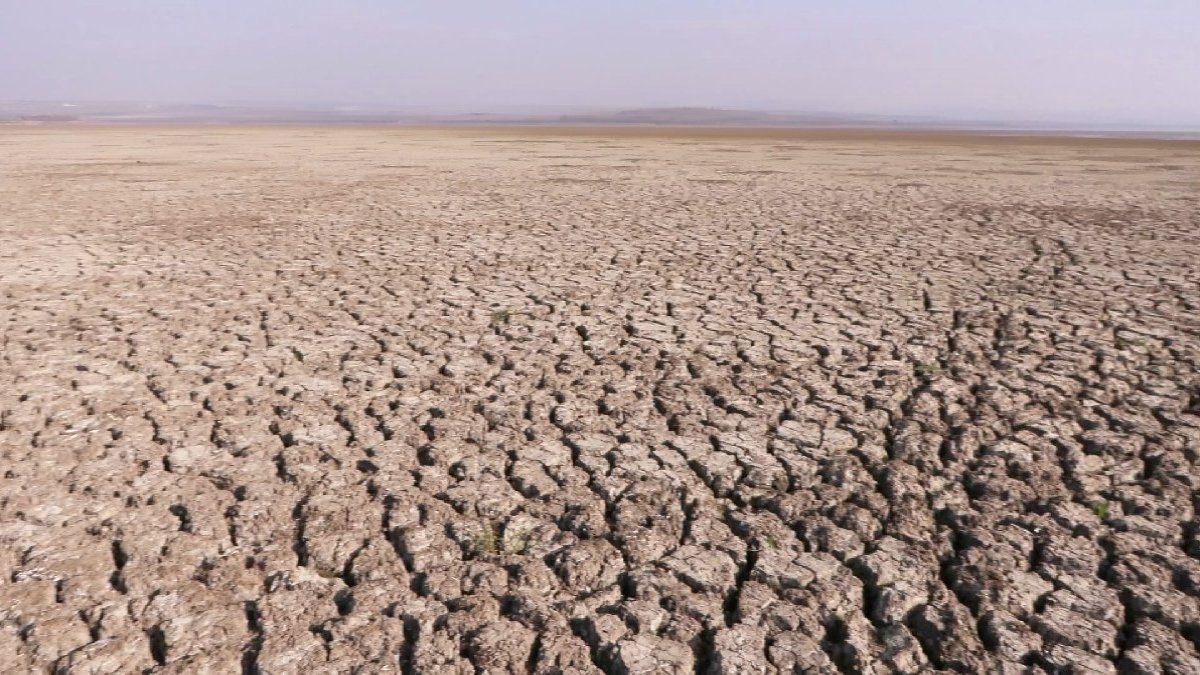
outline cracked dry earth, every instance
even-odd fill
[[[822,673],[945,672],[1200,673],[1200,145],[1191,143],[795,133],[279,128],[70,128],[0,127],[0,661],[5,672]]]

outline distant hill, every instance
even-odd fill
[[[573,124],[639,124],[664,125],[743,126],[777,126],[842,124],[854,119],[848,116],[790,113],[786,114],[749,110],[691,107],[667,107],[625,110],[612,113],[591,113],[559,116],[557,122]]]

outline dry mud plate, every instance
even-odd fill
[[[844,673],[927,672],[1200,673],[1200,146],[1176,143],[788,134],[770,135],[369,129],[10,128],[0,129],[0,661],[4,672],[97,673]]]

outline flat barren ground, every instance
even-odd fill
[[[5,672],[820,673],[951,672],[1200,673],[1200,143],[840,133],[332,128],[113,128],[12,126],[0,129],[0,662]]]

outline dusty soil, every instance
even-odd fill
[[[975,672],[1200,673],[1200,147],[1194,143],[846,135],[618,134],[499,130],[0,127],[0,660],[6,672],[290,672],[548,673]]]

